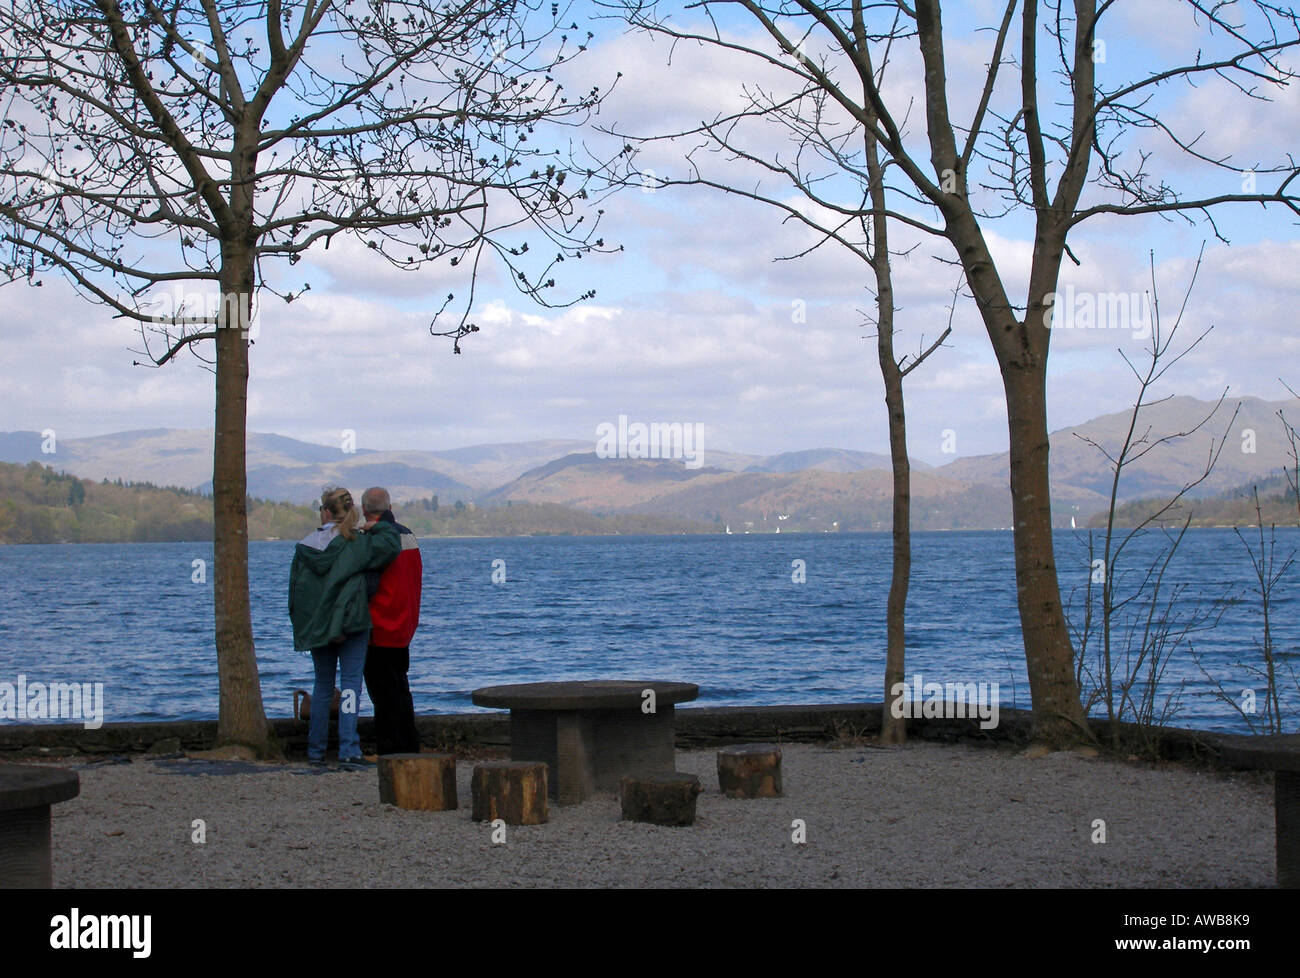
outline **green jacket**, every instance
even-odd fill
[[[369,629],[371,625],[366,589],[366,571],[381,569],[391,562],[401,551],[400,535],[393,525],[382,522],[350,541],[339,535],[334,537],[323,551],[301,543],[297,545],[290,572],[289,589],[289,612],[292,624],[295,650],[304,651],[322,647],[341,640],[347,635]]]

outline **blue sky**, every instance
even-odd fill
[[[561,265],[558,291],[597,288],[597,298],[567,310],[544,310],[528,303],[493,269],[481,281],[474,318],[482,327],[458,356],[426,330],[430,309],[464,280],[444,266],[406,274],[372,262],[361,247],[341,240],[293,269],[290,281],[311,280],[313,290],[291,306],[267,302],[252,359],[249,427],[331,444],[345,427],[358,431],[358,447],[431,449],[552,437],[594,439],[597,425],[618,420],[702,423],[707,449],[768,453],[822,446],[883,451],[887,438],[873,332],[861,319],[872,303],[865,264],[829,247],[800,262],[773,262],[807,241],[770,211],[697,188],[621,194],[607,202],[602,233],[625,251]],[[1079,227],[1070,242],[1082,265],[1068,266],[1063,281],[1079,289],[1142,293],[1149,285],[1148,253],[1154,250],[1163,304],[1180,298],[1197,252],[1206,241],[1206,258],[1185,327],[1190,334],[1215,326],[1208,340],[1171,374],[1164,392],[1212,398],[1229,386],[1232,394],[1282,398],[1279,375],[1298,388],[1296,311],[1300,298],[1300,248],[1293,214],[1238,206],[1217,212],[1230,248],[1214,240],[1208,227],[1153,217],[1096,220]],[[189,359],[156,371],[131,366],[134,330],[48,276],[42,289],[11,285],[0,292],[0,323],[14,369],[1,382],[5,430],[53,428],[67,438],[134,428],[211,426],[212,376]],[[669,65],[667,46],[600,20],[591,49],[571,66],[571,88],[623,75],[599,120],[638,133],[685,125],[735,105],[738,87],[758,77],[744,61],[704,49],[678,50]],[[959,300],[951,341],[907,381],[911,453],[940,464],[942,432],[955,430],[958,455],[1003,450],[1007,441],[997,367],[972,302]],[[1244,166],[1278,158],[1300,145],[1300,99],[1294,85],[1271,104],[1247,102],[1211,84],[1161,90],[1160,117],[1200,132],[1207,153],[1234,156]],[[1127,405],[1134,388],[1117,350],[1139,355],[1142,341],[1122,330],[1055,333],[1049,387],[1051,426],[1063,427]],[[1117,3],[1108,29],[1102,80],[1139,77],[1149,64],[1183,61],[1198,43],[1174,0]],[[900,352],[914,349],[943,330],[956,278],[943,245],[917,240],[917,248],[895,262]],[[992,3],[972,2],[947,15],[954,107],[970,102],[992,41],[973,27],[993,21]],[[1024,217],[988,224],[991,243],[1015,295],[1022,295],[1032,232]],[[1192,169],[1166,153],[1154,162],[1176,187],[1190,193],[1241,182],[1238,174]],[[681,153],[662,146],[646,157],[662,174],[682,173]],[[918,85],[901,51],[894,89],[902,106]],[[751,27],[733,13],[722,25],[750,38]],[[779,147],[779,137],[758,133],[754,146]],[[923,125],[914,107],[909,131],[923,140]],[[791,315],[798,302],[807,310],[804,323]],[[914,243],[901,229],[894,244]]]

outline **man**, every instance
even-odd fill
[[[382,521],[393,525],[400,535],[401,549],[397,557],[381,572],[371,572],[368,576],[369,609],[372,624],[364,672],[366,686],[375,709],[375,723],[379,754],[418,752],[420,747],[414,719],[413,700],[408,686],[409,644],[419,622],[422,576],[422,562],[418,541],[410,529],[396,522],[387,489],[373,486],[362,495],[362,508],[368,527]]]

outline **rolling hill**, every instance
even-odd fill
[[[889,527],[891,480],[887,455],[825,447],[765,456],[708,451],[700,468],[688,469],[675,460],[598,458],[592,441],[554,439],[431,451],[358,449],[354,452],[266,433],[249,433],[249,495],[300,504],[314,500],[325,484],[386,485],[397,501],[440,499],[445,505],[459,500],[487,507],[516,503],[563,507],[600,515],[637,515],[761,530],[881,529]],[[1121,504],[1172,493],[1202,472],[1212,438],[1228,438],[1214,474],[1196,492],[1205,497],[1277,475],[1284,463],[1286,448],[1277,412],[1284,409],[1292,421],[1300,420],[1300,402],[1240,398],[1241,411],[1229,427],[1236,401],[1226,402],[1206,427],[1158,448],[1126,472],[1120,494]],[[147,482],[205,492],[210,489],[210,431],[154,429],[78,439],[59,439],[54,455],[42,454],[42,436],[35,432],[0,433],[0,461],[24,464],[34,460],[84,478]],[[1009,527],[1008,454],[962,457],[938,468],[913,460],[913,523],[919,530]],[[1083,524],[1105,506],[1111,479],[1106,459],[1086,438],[1115,453],[1130,420],[1123,411],[1057,431],[1051,435],[1054,515],[1056,525]],[[1156,436],[1190,430],[1214,405],[1188,397],[1173,397],[1144,409],[1139,430]]]
[[[1120,493],[1121,501],[1143,498],[1176,489],[1200,476],[1206,464],[1211,438],[1222,438],[1239,400],[1242,408],[1227,433],[1227,443],[1210,478],[1197,488],[1197,495],[1213,495],[1278,472],[1285,456],[1283,428],[1275,413],[1283,409],[1292,423],[1300,422],[1300,399],[1271,402],[1250,396],[1224,402],[1210,422],[1192,436],[1171,441],[1126,470]],[[1122,443],[1131,416],[1126,411],[1097,417],[1085,423],[1051,433],[1051,468],[1054,497],[1068,486],[1109,497],[1111,476],[1103,455],[1083,439],[1089,437],[1115,455]],[[1215,404],[1180,395],[1150,406],[1141,411],[1137,433],[1150,432],[1152,438],[1189,429],[1209,413]],[[958,459],[934,471],[969,483],[1006,484],[1009,478],[1008,452]],[[1242,451],[1250,445],[1245,432],[1253,432],[1254,452]]]

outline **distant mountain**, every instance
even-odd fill
[[[532,471],[482,498],[483,505],[503,505],[507,502],[562,505],[609,515],[634,513],[707,522],[731,527],[734,532],[812,531],[888,530],[892,516],[892,474],[888,469],[864,468],[848,473],[811,468],[803,471],[731,472],[709,467],[692,470],[668,460],[599,459],[591,453],[562,458]],[[966,483],[923,470],[913,473],[913,522],[916,529],[967,529],[1010,526],[1011,519],[1010,496],[1004,487]],[[1070,489],[1061,498],[1089,513],[1098,506],[1100,497],[1085,490]],[[1068,526],[1070,511],[1061,518]]]
[[[337,460],[341,450],[336,446],[329,446],[306,442],[275,434],[249,432],[250,453],[255,452],[264,463],[273,458],[281,459],[286,463],[317,464],[327,464]],[[202,435],[204,444],[210,451],[211,441],[206,431],[192,433]]]
[[[706,448],[701,453],[701,463],[711,468],[734,472],[740,472],[761,461],[766,457],[757,455],[717,451],[711,448]]]
[[[569,507],[598,515],[635,514],[756,529],[873,529],[889,527],[891,482],[887,455],[827,447],[765,456],[704,450],[702,467],[690,470],[677,460],[598,458],[593,440],[544,440],[431,451],[344,450],[272,434],[250,433],[248,440],[249,494],[297,503],[314,501],[325,484],[341,484],[358,491],[375,484],[387,486],[397,501],[437,498],[443,506],[459,501],[487,506],[523,503]],[[0,433],[0,460],[18,463],[37,461],[85,478],[145,482],[207,492],[210,488],[211,431],[154,429],[79,439],[59,439],[55,455],[41,454],[43,438],[36,432]],[[913,460],[913,524],[920,529],[1010,527],[1007,452],[959,459],[937,468]],[[1085,438],[1116,453],[1130,418],[1121,411],[1051,434],[1054,523],[1068,527],[1073,516],[1081,526],[1105,505],[1111,482],[1106,460]],[[1300,422],[1300,400],[1271,402],[1244,397],[1213,476],[1197,490],[1202,497],[1276,475],[1284,463],[1285,447],[1277,410]],[[1120,502],[1170,495],[1202,472],[1212,438],[1222,438],[1237,401],[1232,400],[1199,432],[1158,447],[1125,473]],[[1214,405],[1188,397],[1174,397],[1144,409],[1138,430],[1154,437],[1191,429]]]
[[[354,461],[340,461],[336,459],[326,464],[292,466],[267,465],[250,468],[248,475],[249,493],[256,496],[302,503],[314,502],[320,496],[323,486],[342,485],[359,492],[372,485],[384,485],[395,499],[408,500],[436,495],[448,502],[472,500],[478,491],[439,471],[395,462],[384,462],[378,457],[384,453],[357,454]],[[209,479],[196,487],[201,493],[210,494],[213,488]]]
[[[709,483],[734,478],[735,474],[711,467],[688,469],[678,460],[602,459],[592,452],[569,455],[546,464],[481,497],[481,505],[503,505],[508,501],[536,503],[551,503],[599,512],[629,512],[683,484]]]
[[[1252,397],[1225,400],[1212,419],[1192,436],[1177,439],[1155,449],[1125,472],[1120,488],[1121,502],[1173,491],[1201,476],[1207,460],[1211,439],[1221,439],[1238,401],[1242,404],[1212,475],[1196,490],[1197,495],[1212,495],[1277,473],[1284,463],[1286,447],[1277,411],[1282,408],[1293,423],[1300,422],[1300,400],[1268,401]],[[1054,501],[1060,506],[1062,492],[1085,490],[1109,498],[1112,475],[1105,457],[1083,438],[1091,438],[1112,454],[1118,453],[1129,424],[1131,411],[1102,416],[1052,433],[1050,460]],[[1140,414],[1137,434],[1149,433],[1152,439],[1190,429],[1207,415],[1215,404],[1180,395],[1146,407]],[[1009,454],[1003,453],[957,459],[934,470],[938,474],[966,482],[1005,485],[1009,482]]]
[[[81,477],[96,480],[108,479],[193,489],[212,475],[212,432],[175,429],[150,429],[122,432],[88,438],[57,438],[53,444],[54,452],[47,454],[41,452],[41,438],[34,433],[16,433],[36,441],[34,450],[24,457],[6,457],[5,461],[20,463],[36,461]]]
[[[767,457],[747,467],[744,471],[777,473],[816,470],[845,473],[867,470],[879,470],[890,471],[892,467],[890,456],[884,454],[828,448],[822,448],[781,454]],[[919,471],[929,470],[931,466],[917,460],[911,460],[912,469]]]
[[[346,454],[340,446],[319,445],[274,434],[249,432],[247,454],[249,495],[301,504],[317,499],[324,485],[343,484],[359,490],[373,484],[386,485],[397,499],[438,497],[449,503],[458,499],[469,501],[485,490],[519,474],[565,447],[584,442],[543,442],[521,447],[511,455],[510,446],[487,446],[478,460],[444,462],[438,452],[357,450]],[[211,490],[212,434],[210,430],[150,429],[85,438],[57,439],[54,454],[41,453],[43,438],[36,432],[0,433],[0,460],[22,464],[35,460],[83,478],[144,482],[206,492]],[[474,449],[462,449],[445,454],[472,453]]]
[[[568,454],[591,450],[593,441],[565,440],[540,440],[531,442],[476,445],[463,448],[425,453],[408,453],[414,455],[427,455],[439,461],[438,468],[458,479],[481,490],[499,486],[540,465]]]
[[[481,498],[488,505],[508,501],[545,502],[609,514],[632,512],[716,522],[752,529],[884,529],[890,525],[892,484],[886,455],[833,449],[816,449],[761,458],[740,469],[711,465],[690,471],[675,461],[598,459],[593,453],[576,454],[542,465]],[[1011,526],[1007,453],[959,459],[938,469],[913,461],[912,491],[913,521],[918,530]],[[1052,434],[1053,507],[1056,526],[1081,525],[1106,506],[1111,478],[1105,458],[1085,437],[1116,454],[1129,424],[1129,415],[1117,412]],[[1286,457],[1278,409],[1300,421],[1300,402],[1270,402],[1244,397],[1213,476],[1198,490],[1203,496],[1278,473]],[[1195,433],[1160,446],[1126,470],[1121,486],[1121,502],[1172,493],[1202,473],[1212,439],[1222,439],[1237,401],[1225,402],[1210,422]],[[1190,430],[1210,412],[1214,404],[1182,396],[1151,405],[1140,414],[1138,433],[1153,438]],[[706,453],[705,460],[713,464],[717,453]]]
[[[0,432],[0,462],[6,463],[23,464],[41,458],[42,436],[36,432],[24,432]]]

